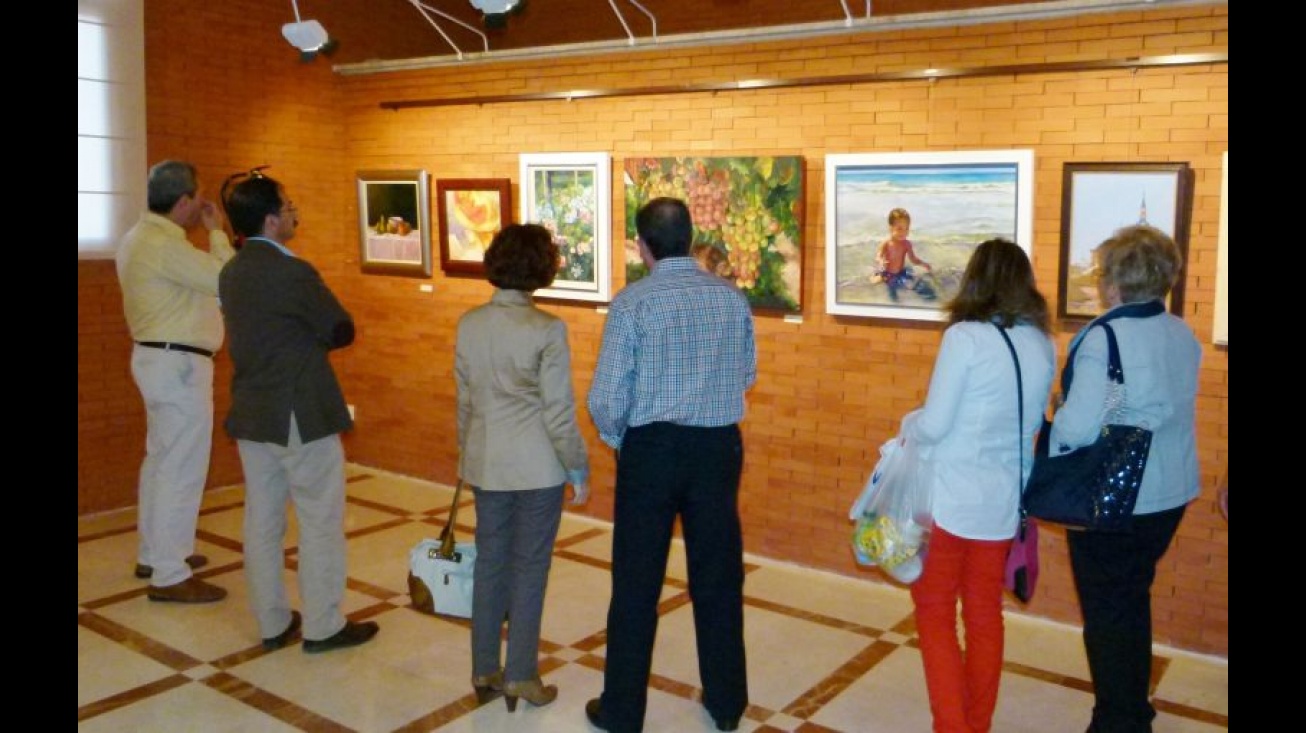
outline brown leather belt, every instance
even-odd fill
[[[135,342],[141,346],[169,351],[178,351],[195,354],[212,358],[215,352],[200,348],[183,344],[164,342],[143,342]]]

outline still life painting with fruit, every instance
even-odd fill
[[[366,223],[364,231],[364,254],[366,263],[380,263],[421,264],[423,260],[423,233],[421,229],[422,221],[419,214],[418,183],[405,181],[366,181],[366,209],[362,217]]]

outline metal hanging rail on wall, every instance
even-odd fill
[[[893,82],[909,80],[927,80],[1076,72],[1109,69],[1132,69],[1202,65],[1229,63],[1227,53],[1182,54],[1088,61],[1054,62],[993,66],[944,68],[786,79],[759,79],[728,82],[604,89],[576,89],[559,91],[428,99],[384,101],[379,105],[382,109],[395,110],[414,108],[494,104],[532,101],[592,99],[707,92],[711,93],[750,90]]]

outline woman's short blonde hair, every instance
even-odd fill
[[[1145,225],[1122,227],[1093,251],[1099,278],[1107,285],[1115,285],[1122,303],[1141,302],[1165,298],[1177,281],[1183,265],[1182,257],[1174,240],[1159,229]]]

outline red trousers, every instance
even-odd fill
[[[911,587],[916,621],[935,733],[988,733],[996,705],[1003,659],[1004,639],[1002,600],[1005,564],[1011,540],[990,541],[963,539],[935,525],[932,531],[921,577]],[[964,650],[957,632],[957,602],[960,597],[964,630]]]

